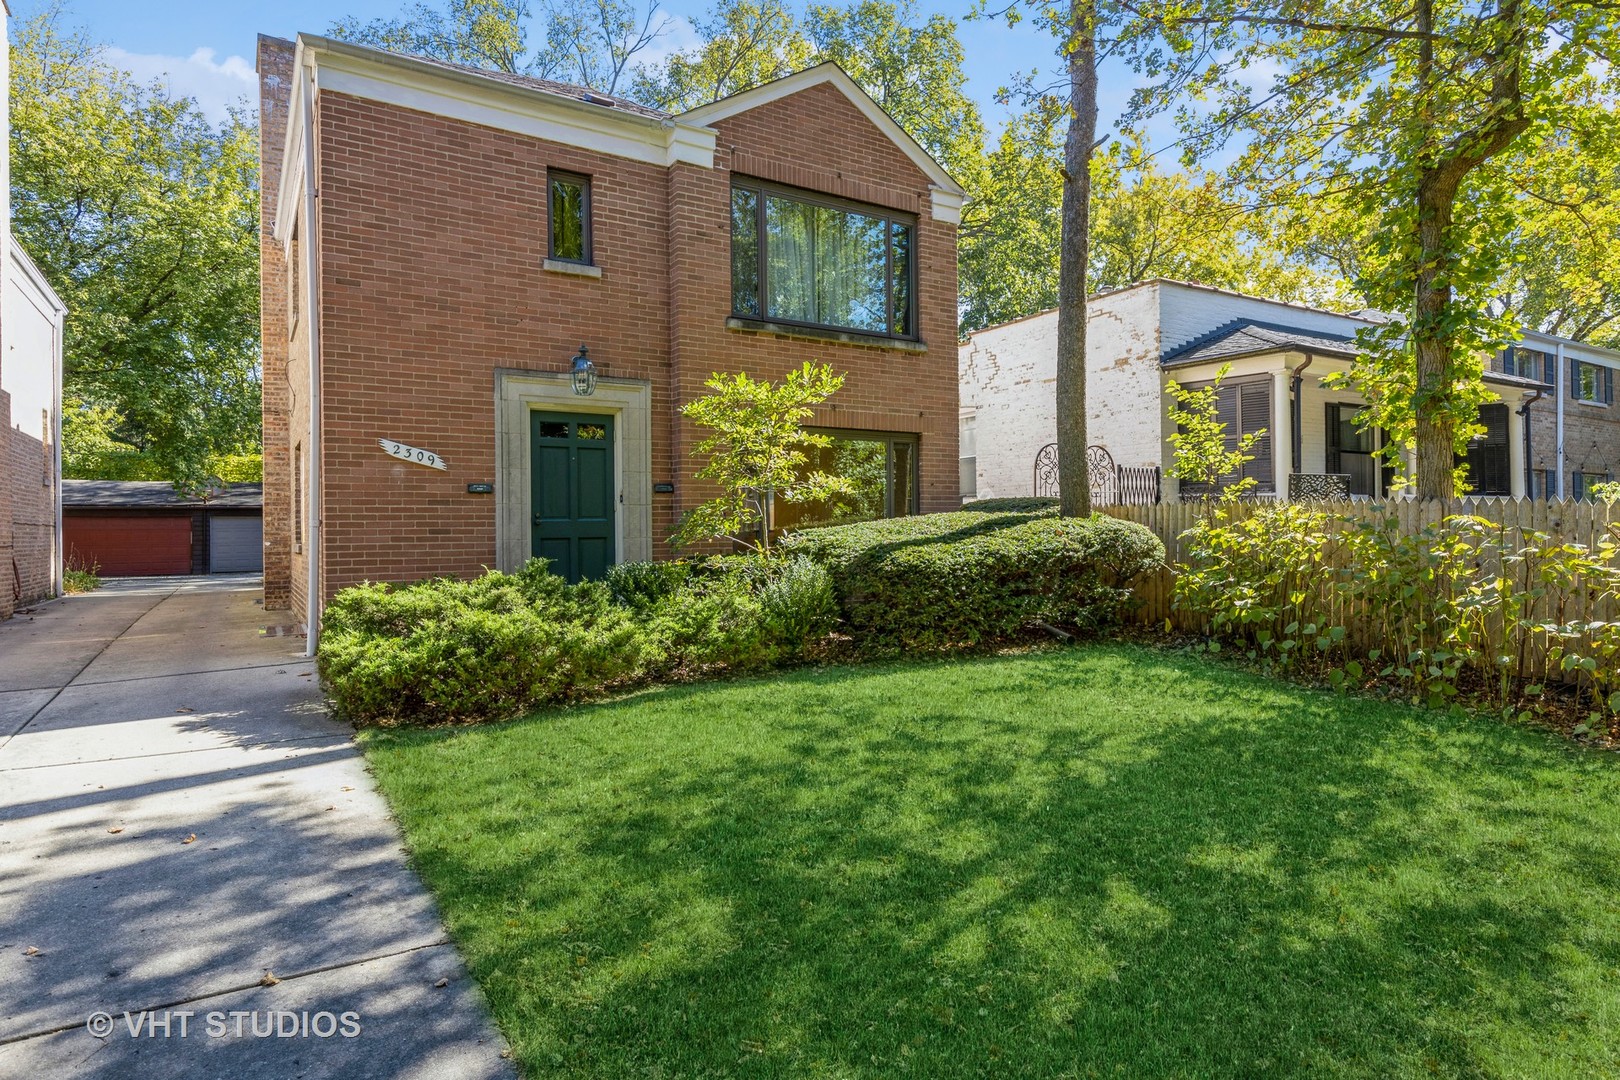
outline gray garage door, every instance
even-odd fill
[[[262,519],[258,516],[212,516],[209,525],[210,553],[210,570],[214,573],[243,572],[262,572],[263,566]]]

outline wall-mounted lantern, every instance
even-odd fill
[[[582,344],[577,355],[572,360],[572,385],[575,395],[588,396],[594,393],[597,379],[594,365],[588,357],[588,348]]]

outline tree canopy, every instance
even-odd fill
[[[83,32],[65,29],[55,8],[21,25],[13,42],[11,70],[13,230],[66,303],[64,399],[81,404],[64,415],[65,439],[73,444],[76,424],[90,425],[81,444],[109,440],[141,460],[133,467],[147,475],[193,485],[204,482],[220,457],[258,453],[260,436],[257,134],[250,116],[234,112],[222,125],[211,124],[193,100],[137,83]]]

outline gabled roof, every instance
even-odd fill
[[[1164,355],[1161,359],[1163,367],[1176,367],[1283,351],[1300,351],[1348,358],[1357,354],[1353,337],[1251,320],[1234,320]]]
[[[125,481],[64,479],[62,483],[62,503],[65,508],[152,509],[208,508],[213,509],[258,509],[262,507],[262,485],[254,483],[228,484],[205,500],[180,496],[169,481]]]
[[[916,164],[935,186],[953,195],[962,196],[966,192],[930,154],[837,64],[829,61],[738,93],[679,115],[681,121],[706,126],[821,84],[828,84],[838,90]]]
[[[549,79],[455,63],[432,57],[413,55],[409,57],[424,64],[497,81],[521,88],[531,89],[607,109],[615,109],[657,120],[667,120],[673,114],[637,103],[627,98],[610,95],[590,88]],[[376,49],[371,50],[389,55],[400,55]],[[354,48],[372,48],[346,42]]]

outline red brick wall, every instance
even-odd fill
[[[282,250],[272,235],[293,73],[293,44],[285,40],[261,36],[258,42],[257,64],[261,89],[260,129],[261,189],[260,240],[261,264],[262,418],[263,425],[265,542],[264,597],[266,609],[284,609],[291,605],[291,445],[288,438],[288,329],[287,270]]]
[[[562,372],[583,342],[603,375],[651,382],[653,417],[652,479],[676,481],[676,495],[653,495],[653,536],[662,556],[681,509],[702,497],[689,480],[698,463],[685,455],[695,436],[677,412],[714,369],[774,377],[806,360],[824,360],[850,375],[845,388],[817,421],[841,427],[921,433],[922,505],[932,511],[957,504],[956,230],[929,217],[926,177],[833,88],[821,87],[724,122],[715,170],[650,165],[326,91],[319,97],[318,157],[324,509],[323,595],[364,579],[403,580],[448,573],[474,574],[495,562],[496,500],[465,493],[467,483],[495,481],[495,375],[497,368]],[[919,212],[919,304],[927,354],[729,331],[729,164],[744,153],[752,171],[813,189]],[[290,488],[290,478],[272,478],[268,445],[308,444],[300,332],[287,350],[285,276],[275,244],[265,260],[266,537],[280,543],[290,524],[271,510]],[[583,173],[592,177],[595,279],[546,272],[546,167]],[[449,461],[448,473],[401,463],[377,450],[379,436],[430,448]],[[301,604],[301,556],[292,555],[287,597]],[[266,162],[265,198],[272,199],[274,169]],[[271,547],[266,556],[267,601],[271,595]],[[289,388],[273,404],[272,379]]]

